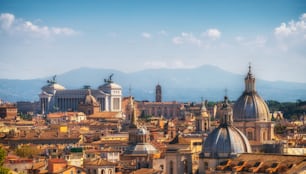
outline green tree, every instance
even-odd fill
[[[8,174],[9,173],[9,169],[3,167],[3,165],[5,158],[7,154],[7,153],[1,146],[0,149],[0,174]]]
[[[7,153],[1,146],[0,148],[0,166],[2,166],[4,162],[5,158],[7,154]]]
[[[22,146],[17,148],[16,150],[16,154],[21,157],[33,158],[32,157],[39,154],[39,150],[35,147],[37,146],[24,145]]]
[[[9,174],[10,169],[5,168],[1,166],[0,169],[0,174]]]

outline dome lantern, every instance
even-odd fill
[[[224,102],[223,102],[221,110],[222,112],[221,120],[220,125],[224,127],[231,125],[232,125],[233,120],[232,118],[233,112],[231,107],[228,101],[228,97],[226,95],[224,98]]]
[[[251,69],[251,65],[249,65],[249,70],[247,75],[245,79],[245,92],[249,93],[254,92],[255,92],[255,78],[253,76]]]

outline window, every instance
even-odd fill
[[[169,173],[172,174],[173,174],[174,170],[173,172],[173,161],[171,159],[170,164],[170,169]]]
[[[253,140],[253,132],[249,131],[248,130],[247,135],[248,140]]]
[[[184,168],[184,174],[188,174],[188,163],[186,158],[183,162]]]
[[[101,174],[105,174],[105,170],[103,168],[101,171]]]
[[[110,174],[114,173],[113,172],[112,169],[109,169],[108,172]]]
[[[119,110],[120,108],[120,99],[118,98],[113,98],[113,109],[115,110]]]
[[[263,133],[263,141],[266,141],[267,139],[267,135],[265,131]]]
[[[207,170],[208,168],[208,162],[204,162],[204,170]]]

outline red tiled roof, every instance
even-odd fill
[[[49,162],[52,163],[67,163],[67,161],[63,159],[57,158],[52,158],[54,159],[49,159]]]
[[[114,118],[119,114],[121,113],[119,112],[98,112],[100,113],[95,113],[92,115],[90,115],[87,117],[88,119],[93,118],[93,119],[100,118]]]

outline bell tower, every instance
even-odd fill
[[[156,87],[156,95],[155,93],[156,97],[155,95],[156,99],[155,102],[162,102],[162,90],[161,85],[158,84]]]

